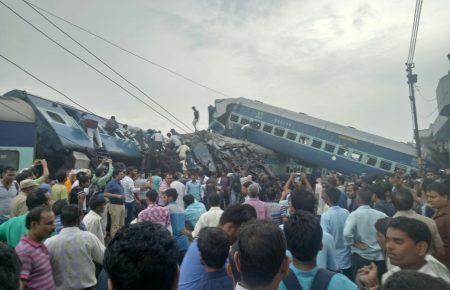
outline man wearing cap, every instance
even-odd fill
[[[38,185],[35,180],[30,179],[26,179],[20,182],[20,191],[18,195],[14,197],[11,203],[10,208],[11,212],[10,216],[12,217],[22,215],[28,212],[28,209],[26,203],[26,199],[29,193],[34,189],[38,187]]]

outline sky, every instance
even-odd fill
[[[92,31],[140,55],[232,97],[245,97],[362,130],[399,141],[412,141],[412,121],[405,67],[408,51],[415,5],[413,0],[370,1],[366,0],[303,0],[291,1],[257,0],[137,1],[101,0],[91,1],[45,0],[28,1]],[[0,54],[4,55],[99,115],[106,117],[113,115],[121,122],[144,128],[156,128],[166,131],[175,126],[48,40],[0,4]],[[185,123],[191,124],[193,118],[191,107],[196,106],[200,111],[200,128],[207,128],[207,107],[224,96],[194,84],[117,49],[69,25],[49,16],[58,25]],[[448,73],[450,64],[446,57],[450,50],[450,24],[448,0],[424,1],[414,61],[420,92],[417,96],[419,129],[427,128],[437,117],[435,90],[439,79]],[[58,41],[147,102],[152,103],[48,23],[21,0],[1,0]],[[49,99],[70,103],[64,98],[0,58],[0,94],[18,88]]]

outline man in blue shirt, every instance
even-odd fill
[[[340,271],[339,267],[337,263],[335,245],[334,239],[328,232],[324,232],[322,236],[322,243],[323,247],[319,252],[317,256],[317,262],[318,266],[332,271]],[[290,212],[293,213],[299,210],[315,214],[315,210],[316,200],[314,194],[311,192],[303,190],[293,191],[290,196]]]
[[[287,249],[293,254],[293,260],[290,266],[290,270],[289,274],[279,285],[279,290],[287,290],[289,286],[294,285],[300,285],[302,290],[308,290],[323,289],[332,290],[336,289],[343,290],[358,290],[357,286],[342,274],[329,271],[318,267],[316,261],[317,255],[322,246],[321,240],[323,232],[318,220],[314,215],[304,212],[297,212],[290,216],[288,221],[285,225],[283,230],[287,241]]]
[[[204,266],[202,265],[197,239],[191,243],[182,263],[180,268],[179,290],[196,290],[199,282],[205,272]],[[219,223],[219,227],[223,229],[227,234],[232,244],[236,241],[238,231],[241,225],[253,219],[256,219],[256,212],[252,206],[248,205],[235,204],[226,208],[221,217]]]
[[[186,194],[190,194],[193,195],[196,201],[200,201],[202,197],[203,193],[201,182],[197,180],[197,173],[196,175],[195,173],[191,175],[191,180],[186,183]]]
[[[176,189],[170,188],[163,193],[163,200],[166,207],[170,212],[170,219],[172,228],[173,236],[176,242],[179,252],[179,261],[180,265],[188,248],[189,244],[188,237],[184,235],[183,231],[185,227],[185,216],[182,209],[177,205],[176,200],[178,196]]]
[[[117,231],[124,226],[125,218],[125,205],[124,207],[125,198],[124,189],[120,181],[122,180],[125,175],[123,170],[119,169],[115,169],[113,173],[113,179],[107,183],[104,192],[104,197],[108,198],[110,203],[108,209],[111,219],[111,226],[110,235],[112,239]]]
[[[233,290],[233,283],[226,270],[225,265],[229,252],[230,242],[226,232],[217,227],[206,227],[200,231],[198,239],[198,247],[201,258],[204,264],[205,271],[196,289],[203,290],[214,290],[218,289],[225,290]]]
[[[376,233],[375,224],[378,220],[388,216],[381,212],[373,209],[369,206],[372,199],[372,193],[366,190],[359,190],[357,194],[356,200],[359,206],[356,210],[350,213],[344,226],[344,238],[347,245],[351,246],[352,258],[352,267],[353,277],[355,277],[358,270],[364,266],[370,265],[372,261],[375,263],[378,268],[380,277],[386,270],[386,266],[383,253],[377,241],[377,237]]]
[[[334,246],[336,250],[336,256],[338,265],[341,270],[349,279],[353,280],[352,273],[351,254],[350,247],[345,242],[343,234],[345,223],[349,214],[348,210],[343,208],[338,205],[341,193],[337,188],[329,187],[322,192],[322,198],[330,207],[321,217],[321,226],[324,232],[326,232],[332,235],[334,239]]]
[[[183,200],[185,208],[184,212],[186,220],[186,228],[191,231],[193,231],[197,222],[202,214],[206,212],[206,208],[203,203],[195,201],[194,197],[192,195],[188,194],[188,195],[183,196]]]

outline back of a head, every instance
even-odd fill
[[[66,175],[66,170],[62,169],[61,169],[57,171],[55,175],[55,179],[60,183],[63,183],[66,179],[67,173]]]
[[[204,263],[209,267],[215,269],[219,269],[223,268],[227,259],[229,251],[230,245],[229,237],[227,235],[221,228],[215,227],[207,227],[200,230],[197,242],[201,257]]]
[[[297,191],[293,191],[290,196],[290,199],[292,207],[296,210],[303,210],[314,214],[315,213],[316,205],[316,200],[314,194],[311,192],[302,189]]]
[[[378,219],[374,225],[377,232],[382,233],[385,237],[390,222],[392,218],[390,217],[386,217],[384,218]]]
[[[7,245],[0,242],[0,273],[1,289],[8,290],[15,290],[19,289],[19,280],[21,268],[21,263],[16,253],[13,248]]]
[[[416,219],[405,217],[397,217],[390,220],[388,225],[388,229],[392,228],[403,232],[416,243],[422,242],[426,242],[428,246],[428,251],[431,244],[431,232],[427,225],[423,222]]]
[[[253,219],[256,219],[256,213],[255,209],[251,206],[247,204],[234,204],[236,205],[231,205],[225,209],[221,216],[219,223],[220,225],[224,225],[227,223],[232,223],[234,226],[238,227],[242,224],[247,222]]]
[[[194,203],[195,200],[193,195],[189,194],[187,194],[183,196],[183,200],[185,207],[189,206],[190,204]]]
[[[252,185],[249,185],[248,189],[249,193],[249,196],[254,197],[258,196],[259,194],[260,189],[258,184],[254,183],[250,184]]]
[[[382,290],[439,290],[450,290],[450,285],[441,278],[433,277],[424,273],[412,270],[403,270],[395,273],[390,276],[386,281],[383,286]]]
[[[332,205],[334,205],[338,203],[341,195],[341,192],[335,187],[328,187],[324,190],[330,201]]]
[[[216,207],[220,206],[221,199],[219,195],[216,193],[211,193],[210,195],[209,193],[208,199],[209,205],[212,207]]]
[[[76,205],[70,204],[72,205],[67,205],[62,208],[61,211],[61,222],[64,227],[74,227],[79,225],[80,213],[78,206]]]
[[[283,262],[286,256],[286,240],[281,230],[276,225],[269,221],[262,220],[258,220],[245,225],[240,229],[237,243],[239,260],[238,261],[240,271],[242,276],[242,280],[251,288],[262,287],[270,284],[278,273]]]
[[[177,190],[173,188],[170,188],[165,191],[164,190],[164,194],[168,196],[169,197],[171,197],[174,202],[177,199],[178,195]]]
[[[391,199],[393,204],[397,211],[404,211],[409,210],[413,208],[414,200],[413,196],[410,190],[402,187],[399,187],[396,191],[391,194]]]
[[[78,176],[79,185],[84,185],[88,183],[89,183],[90,179],[88,175],[86,174],[81,175],[79,178]]]
[[[115,290],[144,289],[150,289],[169,290],[173,289],[177,280],[178,270],[178,250],[176,244],[169,231],[165,229],[162,225],[148,222],[133,224],[118,231],[106,248],[103,265],[108,275]]]
[[[47,204],[48,202],[47,189],[37,188],[33,190],[27,195],[26,202],[26,204],[29,211],[39,206],[42,206]]]
[[[148,199],[150,200],[148,201],[155,202],[153,203],[157,202],[158,198],[159,197],[157,192],[155,190],[151,190],[146,193],[147,200]]]
[[[288,221],[284,225],[284,232],[287,242],[287,247],[296,259],[302,262],[310,262],[315,258],[322,247],[322,240],[323,232],[317,217],[310,213],[302,211],[298,211],[289,217]]]
[[[26,179],[28,179],[32,177],[32,174],[30,170],[23,170],[21,173],[17,174],[16,178],[16,182],[20,184],[20,182]]]
[[[364,205],[369,205],[371,204],[373,195],[372,192],[369,191],[364,189],[359,189],[357,193],[357,197],[359,202]]]
[[[89,202],[89,208],[90,206],[91,210],[95,210],[94,211],[101,206],[105,205],[106,203],[106,199],[102,196],[95,196],[91,198]]]
[[[67,199],[60,199],[62,200],[57,200],[52,206],[52,211],[54,212],[55,216],[57,216],[61,215],[62,208],[69,204],[68,203]]]
[[[369,191],[375,195],[378,199],[382,200],[386,200],[386,194],[385,187],[382,185],[384,184],[375,183],[377,184],[373,184],[369,187]]]

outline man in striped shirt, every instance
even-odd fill
[[[26,217],[26,226],[29,231],[27,235],[23,237],[15,248],[22,265],[20,276],[22,287],[21,289],[40,290],[53,290],[55,287],[50,260],[49,253],[46,246],[42,242],[50,236],[55,229],[55,217],[52,211],[46,207],[38,207],[30,211]]]

